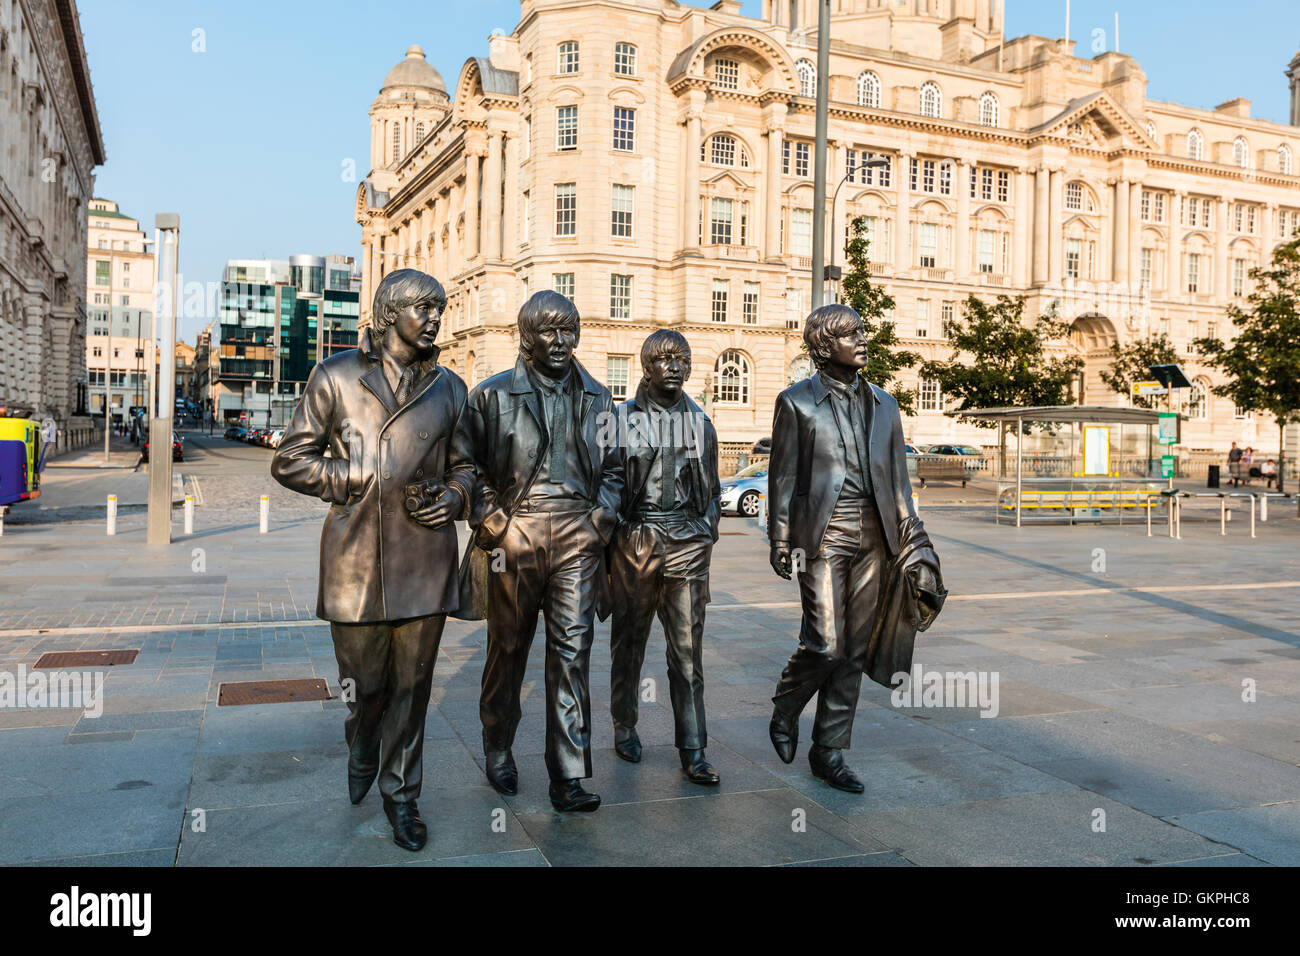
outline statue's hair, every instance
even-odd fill
[[[813,362],[818,369],[824,367],[828,360],[836,339],[851,333],[864,326],[863,321],[858,313],[852,307],[842,304],[830,304],[819,307],[806,318],[803,338]]]
[[[580,316],[573,302],[562,294],[549,290],[542,290],[533,294],[520,309],[517,320],[521,353],[530,357],[536,334],[557,327],[571,328],[577,334],[580,330]]]
[[[674,352],[680,356],[686,367],[683,381],[689,380],[691,368],[691,349],[685,337],[678,331],[671,329],[658,329],[646,338],[641,349],[641,360],[644,378],[649,379],[649,367],[658,357]]]
[[[440,282],[432,276],[414,269],[400,269],[387,274],[380,283],[374,294],[372,308],[371,328],[376,336],[382,337],[403,309],[410,305],[431,299],[435,301],[440,311],[446,307],[447,296]]]

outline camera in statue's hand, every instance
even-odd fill
[[[434,478],[423,481],[410,483],[404,486],[404,506],[414,521],[431,528],[437,528],[454,519],[461,509],[462,503],[460,492],[455,488],[447,486],[441,479]]]

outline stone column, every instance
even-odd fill
[[[1127,283],[1129,274],[1129,242],[1130,182],[1121,178],[1115,184],[1112,212],[1114,231],[1114,243],[1112,260],[1112,281],[1118,283]]]
[[[43,355],[45,319],[48,308],[45,301],[29,295],[25,304],[24,346],[26,371],[18,383],[17,391],[24,401],[33,407],[32,415],[39,420],[52,410],[46,394],[52,374],[48,357]]]
[[[1275,234],[1275,219],[1278,207],[1276,203],[1268,203],[1261,208],[1260,225],[1260,256],[1259,263],[1261,267],[1267,268],[1271,259],[1271,254],[1277,241]]]
[[[465,203],[465,225],[464,234],[465,240],[463,254],[466,263],[479,253],[479,237],[480,173],[479,161],[481,154],[475,150],[467,148],[465,156],[466,168]]]
[[[1128,272],[1131,283],[1136,283],[1140,278],[1140,254],[1142,242],[1142,230],[1140,206],[1142,187],[1141,182],[1134,182],[1130,189],[1130,201],[1128,213],[1129,224]]]
[[[956,203],[956,234],[954,244],[954,261],[952,265],[955,279],[961,281],[970,274],[970,178],[971,164],[964,159],[957,162],[955,175]]]
[[[487,159],[484,168],[482,210],[483,221],[482,234],[482,252],[484,260],[499,260],[502,253],[502,190],[503,168],[503,132],[497,129],[489,130],[487,145]]]
[[[911,268],[910,251],[910,184],[911,164],[914,154],[900,151],[896,180],[897,196],[896,205],[894,269],[896,274]]]
[[[1048,281],[1056,286],[1061,284],[1064,272],[1063,243],[1063,223],[1064,177],[1062,169],[1058,168],[1050,171],[1048,243]]]
[[[1049,187],[1050,173],[1045,167],[1039,167],[1036,172],[1035,186],[1032,282],[1036,284],[1047,283],[1049,275],[1048,265],[1049,251],[1048,235],[1049,223]]]
[[[1213,293],[1217,300],[1225,302],[1229,299],[1228,275],[1228,203],[1226,198],[1220,197],[1215,200],[1215,245],[1214,286]]]
[[[1032,214],[1033,202],[1030,183],[1030,170],[1018,170],[1015,175],[1015,198],[1013,231],[1013,254],[1014,258],[1013,273],[1016,287],[1022,289],[1029,285],[1031,272],[1029,259],[1030,249],[1029,238],[1032,226]]]
[[[1176,192],[1171,196],[1172,202],[1169,212],[1169,231],[1167,243],[1165,287],[1167,297],[1173,298],[1183,293],[1182,277],[1181,246],[1180,236],[1183,228],[1182,224],[1181,213],[1186,196],[1185,192]]]
[[[512,261],[517,257],[519,240],[519,220],[521,201],[519,182],[519,146],[518,137],[510,136],[505,141],[505,152],[504,156],[505,206],[503,213],[503,244],[502,257],[508,261]]]
[[[684,126],[685,144],[685,193],[683,205],[683,247],[689,255],[699,255],[700,215],[701,210],[700,193],[700,170],[699,151],[702,140],[702,109],[693,106],[688,115]]]
[[[783,179],[782,166],[782,145],[784,137],[784,127],[775,121],[766,128],[767,145],[764,244],[762,254],[769,261],[779,259],[781,254],[780,242],[781,204]],[[784,119],[784,108],[779,117]]]

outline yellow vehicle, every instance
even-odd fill
[[[43,437],[41,423],[30,419],[20,418],[0,418],[0,506],[7,506],[17,502],[34,499],[40,496],[40,473],[43,469],[45,452],[48,446]]]

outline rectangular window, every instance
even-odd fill
[[[1233,205],[1233,230],[1239,233],[1243,231],[1244,221],[1244,206],[1239,203]]]
[[[1142,248],[1140,254],[1140,287],[1144,290],[1148,290],[1151,286],[1152,264],[1152,250],[1149,248]]]
[[[1190,293],[1197,293],[1199,289],[1200,255],[1195,253],[1188,253],[1186,256],[1186,291]]]
[[[978,271],[982,273],[994,273],[994,245],[995,233],[990,230],[980,230],[978,234],[978,242],[977,259]]]
[[[614,74],[622,76],[636,76],[636,48],[634,44],[621,42],[615,45],[614,52]]]
[[[562,106],[557,108],[556,115],[556,149],[561,151],[572,150],[578,148],[578,106]]]
[[[1140,213],[1142,221],[1151,221],[1151,200],[1152,194],[1146,190],[1142,190],[1140,200]]]
[[[1245,293],[1246,261],[1238,258],[1232,260],[1232,295],[1235,297],[1242,297]]]
[[[1081,240],[1067,238],[1065,242],[1065,272],[1067,277],[1074,278],[1080,278]]]
[[[1202,214],[1202,224],[1207,228],[1214,228],[1214,226],[1211,200],[1207,199],[1201,200]]]
[[[918,299],[916,305],[917,305],[916,316],[916,333],[917,337],[930,337],[930,319],[929,300]]]
[[[630,319],[632,302],[632,275],[611,274],[610,293],[610,318],[615,319]]]
[[[718,86],[724,89],[734,90],[738,88],[739,72],[739,63],[735,60],[724,58],[719,58],[714,61],[714,79]]]
[[[620,238],[632,238],[633,233],[634,187],[628,185],[612,184],[612,208],[611,235]]]
[[[1160,317],[1158,321],[1158,335],[1168,336],[1170,329],[1170,321],[1168,317]]]
[[[743,286],[742,317],[743,325],[758,325],[760,286],[758,282],[746,281]]]
[[[738,241],[741,246],[748,246],[749,201],[741,201],[739,204],[739,236]]]
[[[935,188],[935,161],[931,160],[924,160],[922,163],[922,191],[929,192],[934,192]]]
[[[994,170],[985,168],[980,170],[980,198],[986,201],[992,200],[993,196]]]
[[[793,209],[791,213],[791,244],[793,254],[797,256],[810,256],[812,251],[812,209]]]
[[[107,286],[111,285],[110,261],[95,261],[96,285]]]
[[[954,320],[954,303],[950,301],[941,302],[940,325],[938,332],[939,337],[946,337],[945,324],[950,323]]]
[[[921,379],[919,387],[919,410],[924,411],[942,411],[942,404],[940,387],[937,380],[927,379]]]
[[[1184,198],[1182,203],[1184,224],[1194,227],[1198,225],[1198,214],[1200,203],[1195,199],[1188,200]]]
[[[523,143],[523,154],[522,159],[526,160],[530,158],[531,154],[532,134],[532,125],[530,117],[523,120],[523,133],[522,137]]]
[[[615,107],[613,122],[613,150],[631,151],[635,149],[635,110],[630,108]]]
[[[560,74],[571,74],[579,72],[579,44],[575,41],[566,41],[558,45],[558,65],[557,69]]]
[[[1195,348],[1194,343],[1199,336],[1199,324],[1197,320],[1193,319],[1189,319],[1187,323],[1187,340],[1188,344],[1187,349],[1188,352],[1194,352]]]
[[[929,268],[935,268],[937,259],[937,244],[938,228],[937,224],[923,223],[920,227],[919,256],[919,266]]]
[[[1005,203],[1009,201],[1010,179],[1010,175],[1008,171],[1002,170],[997,172],[997,202]]]
[[[721,134],[711,137],[710,162],[716,165],[729,166],[735,166],[736,141],[733,136]]]
[[[939,193],[946,195],[950,195],[952,191],[953,167],[950,163],[942,163],[939,167]]]
[[[1246,232],[1253,235],[1255,233],[1256,225],[1256,207],[1251,206],[1247,208],[1246,225]]]
[[[558,293],[573,301],[575,293],[575,273],[562,273],[553,275],[553,290]]]
[[[802,290],[798,289],[788,288],[786,294],[787,328],[796,330],[801,328],[803,316],[802,295]]]
[[[627,399],[630,370],[630,357],[609,355],[607,358],[606,385],[609,390],[614,401],[622,401]]]
[[[731,244],[732,238],[733,210],[733,201],[725,198],[713,198],[711,202],[710,221],[710,233],[709,240],[710,244]]]
[[[555,236],[576,236],[576,183],[562,183],[555,186]]]
[[[795,176],[804,178],[809,177],[811,145],[805,142],[795,142]]]
[[[725,323],[728,319],[728,306],[729,284],[728,280],[720,279],[713,279],[712,284],[711,307],[711,320],[716,323]]]
[[[783,140],[782,145],[782,171],[783,175],[790,175],[791,151],[791,143],[787,140]]]
[[[1165,222],[1165,195],[1161,193],[1154,194],[1153,213],[1153,221],[1159,223]]]

